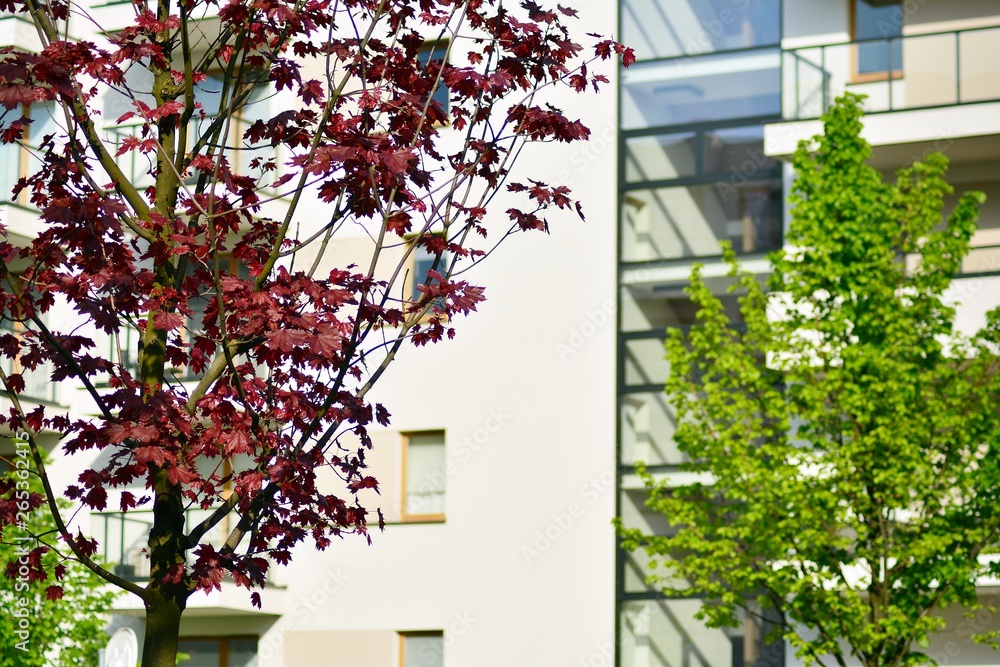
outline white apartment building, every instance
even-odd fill
[[[766,253],[781,246],[792,173],[785,160],[799,140],[820,130],[816,117],[846,89],[869,94],[866,136],[874,146],[873,162],[888,173],[929,150],[943,150],[952,161],[951,180],[961,188],[983,189],[988,196],[974,250],[955,289],[962,327],[975,328],[1000,296],[1000,2],[985,0],[580,0],[581,32],[618,32],[639,58],[604,94],[573,110],[594,132],[588,145],[534,147],[523,157],[542,181],[567,184],[583,199],[588,221],[552,218],[551,235],[517,236],[475,272],[489,298],[473,316],[458,322],[456,340],[403,353],[378,387],[378,399],[392,412],[392,429],[378,433],[369,463],[382,489],[368,504],[382,509],[388,526],[368,544],[348,537],[322,553],[303,545],[262,594],[262,609],[252,607],[247,592],[227,582],[220,593],[192,596],[182,624],[182,647],[192,667],[773,667],[797,664],[791,651],[761,644],[759,627],[709,632],[693,618],[699,599],[667,600],[645,585],[645,557],[617,549],[611,518],[654,530],[663,522],[647,513],[633,464],[643,460],[656,474],[672,475],[683,460],[671,441],[673,415],[662,394],[666,371],[662,348],[665,328],[691,325],[694,312],[682,292],[695,260],[713,277],[725,275],[717,242],[729,238],[749,269],[767,273]],[[89,518],[106,557],[124,574],[142,578],[145,525],[134,511],[127,519],[111,512]],[[1000,624],[989,615],[965,619],[956,614],[930,651],[944,665],[1000,665],[1000,655],[969,642],[968,635]],[[38,223],[30,206],[1,196],[0,217],[14,232],[30,238]],[[142,604],[123,594],[112,613],[111,630],[127,626],[142,636]],[[26,155],[5,147],[0,163],[0,192],[9,193],[14,178],[28,168]],[[34,399],[61,405],[75,404],[73,389],[34,378]],[[29,43],[32,37],[20,17],[0,16],[3,43]],[[92,6],[94,15],[110,21],[121,8],[112,3]],[[363,238],[340,238],[337,254],[347,259]],[[74,467],[56,467],[62,485],[73,481]]]

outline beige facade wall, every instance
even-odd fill
[[[1000,10],[995,0],[907,0],[904,4],[904,22],[903,31],[905,35],[954,30],[959,30],[992,25],[997,25],[1000,20]]]
[[[291,632],[286,635],[284,660],[286,665],[317,667],[395,667],[398,663],[398,634],[391,631],[329,631]]]

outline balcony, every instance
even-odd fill
[[[99,554],[117,575],[132,581],[145,582],[150,574],[149,562],[146,552],[149,531],[152,526],[152,511],[133,511],[126,514],[112,512],[92,515],[92,531],[102,550]],[[284,587],[278,584],[271,584],[261,591],[262,607],[266,614],[251,605],[249,592],[244,588],[239,588],[230,580],[224,580],[221,590],[215,590],[207,594],[197,593],[189,599],[188,617],[260,615],[278,616],[284,613],[285,597]],[[121,596],[116,600],[114,612],[142,616],[143,604],[136,596]],[[207,534],[203,541],[220,549],[225,537],[225,521]],[[186,524],[191,525],[204,519],[211,510],[188,510]]]
[[[785,159],[793,153],[798,142],[822,131],[818,119],[837,97],[847,92],[866,94],[865,109],[868,114],[863,134],[874,148],[872,165],[891,171],[931,150],[945,150],[953,162],[980,162],[1000,158],[1000,61],[995,44],[1000,40],[1000,26],[985,27],[789,49],[782,52],[782,111],[785,121],[768,125],[765,130],[765,154]]]
[[[846,92],[867,94],[866,110],[870,113],[919,109],[994,101],[1000,100],[1000,62],[997,58],[996,44],[1000,39],[1000,26],[912,35],[785,50],[782,55],[783,83],[783,115],[787,120],[817,119],[834,99]]]

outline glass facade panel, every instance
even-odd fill
[[[910,37],[902,43],[906,66],[905,79],[906,84],[905,95],[898,99],[894,99],[894,106],[898,108],[954,104],[959,101],[956,83],[957,59],[954,34]]]
[[[625,174],[627,183],[659,182],[698,176],[721,175],[744,178],[774,176],[780,174],[780,163],[764,154],[763,138],[764,132],[762,124],[742,127],[713,128],[698,131],[630,137],[625,140]]]
[[[722,254],[718,242],[729,239],[738,253],[765,252],[779,247],[781,240],[783,203],[780,178],[748,181],[741,177],[712,184],[628,191],[623,198],[621,255],[623,260],[629,262],[716,256]]]
[[[780,36],[780,0],[624,0],[621,4],[622,41],[633,47],[639,60],[697,54],[778,44]]]
[[[1000,62],[994,57],[995,45],[1000,38],[1000,26],[923,35],[912,35],[882,38],[867,42],[795,49],[783,52],[783,111],[787,119],[816,118],[837,97],[849,90],[867,95],[864,105],[866,112],[912,109],[1000,99]],[[892,78],[887,74],[890,60],[893,71]]]
[[[783,52],[783,84],[782,88],[783,98],[783,116],[788,119],[807,118],[817,118],[824,112],[827,104],[833,99],[830,95],[834,93],[831,80],[832,75],[826,65],[827,49],[816,47],[812,47]]]
[[[661,331],[669,327],[686,327],[695,323],[697,307],[682,291],[680,287],[671,285],[644,284],[625,286],[622,291],[621,306],[622,332]],[[718,295],[730,320],[736,322],[740,321],[738,297],[731,294]]]
[[[694,667],[776,667],[784,664],[784,647],[782,643],[766,644],[764,638],[778,620],[769,610],[744,617],[739,628],[709,629],[693,617],[703,602],[697,599],[625,602],[621,611],[621,667],[674,667],[679,664]]]
[[[738,175],[747,178],[758,177],[765,173],[770,175],[781,170],[779,161],[764,154],[764,127],[759,125],[744,127],[722,128],[705,133],[704,144],[704,172],[710,174]]]
[[[814,107],[822,112],[832,81],[819,52],[815,63],[799,59],[812,78],[797,75],[780,49],[781,0],[622,0],[621,15],[622,40],[634,48],[639,62],[620,73],[620,130],[627,133],[620,145],[619,231],[620,293],[618,430],[619,436],[619,515],[625,525],[642,529],[646,534],[669,534],[667,519],[645,508],[646,492],[633,467],[640,462],[655,468],[657,474],[675,475],[686,460],[674,441],[677,415],[662,389],[670,371],[662,344],[668,329],[694,325],[696,311],[674,269],[689,269],[691,261],[721,256],[720,241],[730,241],[738,253],[764,253],[781,247],[783,219],[782,165],[763,153],[763,123],[781,120],[783,111]],[[664,600],[646,579],[665,574],[642,549],[630,554],[618,549],[618,573],[620,646],[617,667],[763,667],[740,631],[707,630],[694,616],[701,604],[698,600]],[[740,322],[737,295],[726,294],[721,298],[731,321]],[[731,280],[722,276],[709,278],[711,290],[724,292]],[[849,58],[839,79],[842,88],[853,81]],[[808,82],[809,91],[795,88]]]
[[[781,111],[781,58],[779,50],[764,50],[728,55],[716,55],[662,62],[637,63],[622,72],[622,129],[633,129],[715,121],[733,118],[776,115]]]
[[[621,463],[627,466],[641,462],[651,466],[662,465],[676,465],[684,462],[686,458],[678,449],[673,437],[676,427],[676,413],[661,390],[656,392],[631,393],[622,397],[620,409],[621,431]]]
[[[698,173],[698,147],[697,134],[684,133],[637,137],[626,139],[626,181],[631,182],[654,181],[673,179],[692,176]]]
[[[693,617],[701,605],[701,600],[665,600],[627,603],[622,606],[621,631],[621,667],[674,667],[678,665],[687,665],[691,667],[736,667],[733,660],[733,643],[724,630],[706,628],[703,623]]]
[[[669,371],[669,365],[665,358],[664,341],[663,334],[655,332],[652,337],[627,340],[623,346],[624,354],[623,364],[625,369],[625,381],[628,386],[663,385],[666,381]]]
[[[674,532],[667,518],[662,514],[646,507],[647,494],[642,482],[637,476],[627,475],[620,495],[621,519],[626,528],[637,528],[649,535],[670,535]],[[647,582],[651,576],[656,576],[661,583],[671,574],[662,565],[664,558],[658,555],[650,555],[642,547],[633,552],[624,552],[624,592],[634,594],[656,594],[655,584],[651,587]],[[685,589],[689,587],[685,580],[675,577],[670,582],[671,586],[678,589]]]

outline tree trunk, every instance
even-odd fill
[[[141,667],[175,667],[177,654],[181,615],[183,610],[182,604],[175,600],[161,598],[152,603],[147,603],[146,608],[145,635],[142,653]]]

